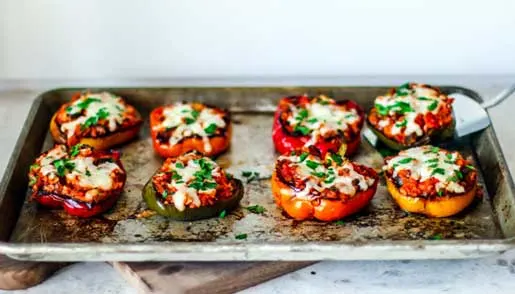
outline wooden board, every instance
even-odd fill
[[[11,259],[5,256],[0,255],[0,289],[5,290],[13,290],[26,289],[36,285],[45,280],[61,268],[67,265],[66,263],[53,263],[31,262],[20,261]]]
[[[279,276],[313,264],[314,262],[196,262],[189,263],[179,262],[153,262],[133,263],[115,262],[111,264],[120,272],[125,279],[142,293],[163,293],[180,294],[193,293],[197,294],[208,293],[233,293],[250,287]]]

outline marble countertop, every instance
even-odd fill
[[[241,293],[358,293],[438,293],[442,292],[459,293],[512,293],[515,288],[515,252],[511,251],[499,256],[481,259],[465,260],[389,261],[358,261],[346,262],[326,261],[286,275],[246,290]],[[27,290],[13,292],[17,293],[137,293],[134,289],[119,276],[111,266],[105,263],[77,263],[62,270],[42,284]],[[41,91],[35,90],[9,90],[0,92],[0,173],[2,175],[33,98]],[[515,96],[511,96],[509,100],[489,111],[493,125],[508,163],[511,174],[514,175],[515,163],[515,150],[509,147],[515,146],[515,133],[512,126],[512,113],[515,109]],[[490,83],[460,83],[479,92],[484,97],[492,97],[509,85],[505,80],[501,82],[494,80]]]

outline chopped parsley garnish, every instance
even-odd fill
[[[166,199],[168,195],[168,191],[166,190],[164,190],[163,194],[162,192],[162,196],[165,200]]]
[[[192,118],[188,117],[184,118],[184,119],[187,125],[188,124],[193,124],[196,120]]]
[[[453,156],[451,153],[447,153],[446,155],[447,159],[452,160]]]
[[[327,175],[323,172],[311,172],[311,175],[313,175],[317,177],[322,178],[326,176]]]
[[[337,220],[339,221],[335,221],[334,224],[339,225],[343,225],[346,223],[342,220]]]
[[[38,164],[32,164],[29,169],[31,170],[39,168],[41,166]]]
[[[398,161],[399,164],[406,164],[412,161],[413,160],[415,159],[408,157],[406,158],[404,158]]]
[[[396,123],[396,126],[399,127],[403,127],[407,126],[407,121],[405,118],[402,122],[398,123]]]
[[[308,123],[313,124],[319,121],[318,120],[317,118],[311,118],[307,120]]]
[[[31,175],[30,180],[28,184],[30,186],[32,186],[37,183],[37,177],[32,177]]]
[[[389,108],[395,112],[401,113],[402,114],[407,112],[411,112],[415,111],[411,107],[409,103],[401,101],[399,101],[397,102],[389,107]]]
[[[109,112],[106,110],[108,109],[104,107],[104,108],[99,109],[96,115],[97,115],[99,119],[105,119],[109,116]]]
[[[330,104],[329,100],[321,98],[319,98],[317,102],[317,103],[322,105],[326,105]]]
[[[435,163],[428,166],[430,168],[434,168],[438,167],[438,163]]]
[[[305,152],[303,152],[299,157],[299,162],[302,162],[308,157],[309,153]]]
[[[217,187],[217,183],[215,182],[208,182],[192,181],[188,186],[195,189],[200,191],[203,190],[215,189]]]
[[[355,115],[351,113],[352,114],[347,114],[343,117],[346,119],[352,118],[356,116]]]
[[[172,175],[172,179],[176,181],[181,180],[182,180],[182,176],[178,173],[175,171],[173,171]]]
[[[219,215],[219,218],[223,219],[224,217],[225,219],[226,213],[227,215],[226,210],[223,210]]]
[[[459,180],[460,178],[460,180],[463,179],[463,174],[460,172],[462,171],[456,170],[455,173]]]
[[[330,153],[330,156],[333,161],[338,165],[341,165],[343,163],[343,159],[342,158],[339,154],[335,153]]]
[[[441,233],[437,233],[439,234],[436,234],[432,236],[429,237],[430,240],[442,240],[443,238],[442,234]]]
[[[196,120],[200,114],[201,113],[195,110],[192,110],[191,112],[191,116],[194,117],[192,118]]]
[[[175,167],[179,169],[180,169],[184,168],[184,164],[181,162],[176,162]]]
[[[204,129],[205,133],[210,135],[215,133],[216,129],[217,129],[217,125],[213,123],[212,122],[209,126]]]
[[[440,195],[440,197],[444,195],[444,191],[442,190],[438,190],[437,193],[439,197]]]
[[[434,100],[427,97],[421,96],[416,99],[424,101],[429,101]]]
[[[70,156],[74,157],[78,155],[80,151],[80,149],[85,145],[83,144],[77,144],[73,146],[70,150]]]
[[[242,174],[243,177],[247,178],[247,183],[249,183],[253,181],[254,180],[259,179],[259,172],[243,171]]]
[[[431,146],[431,152],[434,153],[438,153],[440,150],[440,148],[438,147],[433,146],[432,148]]]
[[[247,238],[247,234],[245,233],[241,233],[243,234],[239,234],[235,236],[235,239],[240,240],[248,239]]]
[[[432,111],[436,109],[438,105],[438,101],[434,101],[426,108],[430,111]]]
[[[301,109],[298,114],[295,118],[297,120],[301,121],[306,118],[307,118],[308,114],[308,111],[305,109]]]
[[[262,214],[266,211],[264,207],[259,205],[252,205],[254,206],[250,206],[246,207],[247,210],[253,213],[258,214]]]
[[[188,186],[197,190],[205,190],[214,189],[217,187],[217,183],[208,180],[212,180],[212,165],[203,158],[193,161],[200,166],[201,170],[194,172],[194,179],[190,182]],[[173,174],[172,177],[173,179]]]
[[[58,176],[63,177],[65,174],[66,170],[73,170],[75,167],[75,163],[74,163],[67,159],[59,159],[52,162],[52,163],[56,169]]]
[[[382,106],[384,105],[378,104],[376,102],[375,107],[377,111],[380,115],[384,116],[388,115],[388,107]]]
[[[88,118],[81,126],[81,130],[83,130],[89,127],[96,125],[100,119],[106,119],[109,115],[109,113],[106,108],[100,108],[95,115]]]
[[[87,177],[91,176],[91,172],[88,170],[85,171],[86,176],[89,176]]]
[[[457,182],[458,180],[459,179],[455,176],[452,176],[450,177],[446,180],[453,182]]]
[[[91,98],[89,97],[79,102],[75,105],[67,107],[66,110],[67,113],[72,114],[79,112],[82,110],[87,109],[91,103],[97,102],[101,102],[103,100],[96,98]],[[74,109],[75,106],[79,111],[75,112],[73,111]]]
[[[444,175],[445,175],[445,170],[442,168],[436,168],[432,171],[431,175],[439,174]]]
[[[307,166],[312,169],[315,170],[320,164],[314,161],[308,160],[307,159],[306,164]]]
[[[298,125],[297,124],[294,128],[294,132],[299,132],[303,135],[308,135],[310,133],[310,129],[304,126]]]
[[[333,183],[335,179],[334,175],[333,177],[327,177],[324,181],[324,183],[329,184]]]
[[[472,170],[475,170],[475,167],[471,165],[466,165],[466,167]]]
[[[435,159],[430,159],[425,161],[425,163],[435,163],[439,161],[439,159],[437,158],[433,158]]]

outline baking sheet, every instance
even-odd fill
[[[242,170],[259,172],[261,180],[245,184],[245,194],[240,207],[225,217],[191,222],[172,221],[160,216],[136,218],[146,207],[141,197],[141,190],[148,179],[163,161],[153,153],[147,120],[138,139],[121,147],[123,163],[128,173],[125,191],[113,209],[102,216],[90,219],[76,219],[59,210],[48,210],[24,201],[14,229],[8,236],[10,250],[18,251],[14,258],[56,260],[96,260],[103,257],[143,260],[150,258],[192,260],[286,260],[394,258],[449,258],[478,256],[504,250],[512,245],[513,228],[513,184],[506,170],[497,170],[496,174],[480,172],[481,194],[469,208],[454,217],[433,219],[400,211],[388,195],[383,181],[370,205],[358,214],[341,222],[325,223],[314,221],[298,222],[287,217],[274,205],[268,180],[276,155],[271,138],[272,118],[276,103],[283,96],[308,92],[312,94],[327,94],[338,99],[353,99],[366,108],[371,107],[374,97],[384,92],[386,88],[365,87],[356,88],[188,88],[152,89],[107,89],[124,97],[139,109],[146,118],[153,107],[179,100],[195,100],[231,109],[234,131],[230,151],[216,159],[218,163],[240,179]],[[461,152],[477,166],[482,167],[492,161],[503,163],[502,154],[495,150],[496,140],[492,129],[443,146]],[[45,107],[45,124],[59,105],[70,97],[72,90],[57,90],[43,94],[41,107]],[[383,161],[382,156],[364,139],[360,151],[353,159],[379,171]],[[51,147],[53,143],[46,129],[41,129],[40,147],[34,145],[32,155]],[[251,205],[262,205],[267,211],[263,214],[254,214],[244,208]],[[446,87],[447,92],[465,92],[471,97],[474,93],[462,88]],[[236,240],[238,234],[247,234],[247,240]],[[493,177],[503,180],[487,186]],[[376,254],[375,249],[384,247],[384,253]],[[77,250],[62,254],[70,247]],[[500,191],[500,183],[509,188]],[[403,246],[409,249],[393,252]],[[165,252],[158,256],[155,251]],[[347,246],[354,252],[351,256]]]

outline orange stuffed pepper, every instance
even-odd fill
[[[396,156],[386,158],[384,169],[388,190],[392,197],[403,210],[414,213],[418,213],[433,217],[444,217],[453,215],[461,211],[469,205],[475,197],[477,188],[477,170],[457,152],[452,152],[436,147],[427,145],[402,151]]]
[[[150,121],[151,135],[154,149],[161,157],[176,157],[191,151],[196,151],[206,156],[215,156],[221,154],[229,148],[231,137],[231,129],[230,116],[228,112],[220,108],[210,107],[200,103],[181,103],[159,107],[153,110],[150,115]]]
[[[378,175],[373,169],[350,161],[334,153],[327,153],[324,158],[306,152],[296,151],[288,155],[282,155],[277,159],[271,182],[273,195],[277,205],[283,209],[288,215],[297,220],[316,219],[322,221],[334,221],[358,212],[370,202],[376,191],[378,183]]]
[[[77,144],[85,144],[93,147],[96,149],[108,149],[112,147],[126,142],[136,137],[143,122],[140,115],[135,108],[128,104],[120,97],[107,92],[97,93],[88,93],[77,93],[71,101],[62,105],[52,118],[50,125],[50,132],[55,141],[70,147]]]

